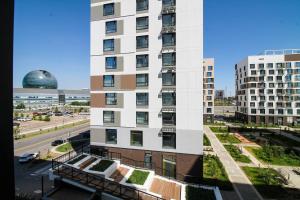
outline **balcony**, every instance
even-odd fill
[[[164,33],[175,33],[176,31],[176,26],[174,25],[169,25],[167,26],[163,26],[161,31],[162,35]]]
[[[171,3],[169,4],[163,4],[162,7],[162,14],[166,14],[175,13],[176,11],[176,7],[175,3]]]

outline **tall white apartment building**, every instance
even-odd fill
[[[275,50],[271,51],[266,51],[259,55],[253,56],[249,56],[245,59],[235,66],[236,80],[237,117],[249,123],[264,124],[293,125],[300,124],[300,50]]]
[[[203,0],[197,0],[141,0],[91,0],[91,147],[93,151],[102,154],[116,153],[120,155],[122,163],[129,160],[145,167],[154,169],[157,174],[169,176],[188,181],[198,181],[202,176],[202,164],[203,152],[202,148],[203,126],[203,38]]]
[[[214,119],[214,98],[215,94],[214,89],[214,58],[205,58],[203,62],[203,105],[204,109],[203,114],[204,123],[213,123]]]

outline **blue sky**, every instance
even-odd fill
[[[22,84],[22,78],[28,72],[35,69],[46,69],[55,75],[58,80],[59,88],[77,89],[89,87],[89,0],[16,0],[15,7],[14,72],[14,86],[19,88]],[[248,55],[253,55],[267,49],[300,48],[300,0],[204,0],[204,53],[205,57],[214,57],[216,65],[215,79],[216,83],[216,89],[227,89],[227,94],[234,95],[234,64],[240,61]]]

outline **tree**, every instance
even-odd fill
[[[24,117],[24,113],[21,113],[20,117],[21,115],[22,119]]]
[[[39,115],[38,120],[42,121],[43,120],[42,115]]]
[[[59,112],[58,107],[55,107],[54,113],[55,111],[55,113]]]
[[[21,103],[17,105],[16,108],[17,109],[25,109],[26,108],[24,103]]]
[[[50,117],[48,115],[44,118],[44,122],[45,121],[49,122],[50,121]]]
[[[20,128],[18,127],[14,127],[13,130],[13,134],[15,139],[19,139],[20,137]]]

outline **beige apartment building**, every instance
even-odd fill
[[[214,119],[214,98],[215,94],[214,87],[214,58],[205,58],[203,62],[203,109],[203,117],[204,123],[213,123]]]

